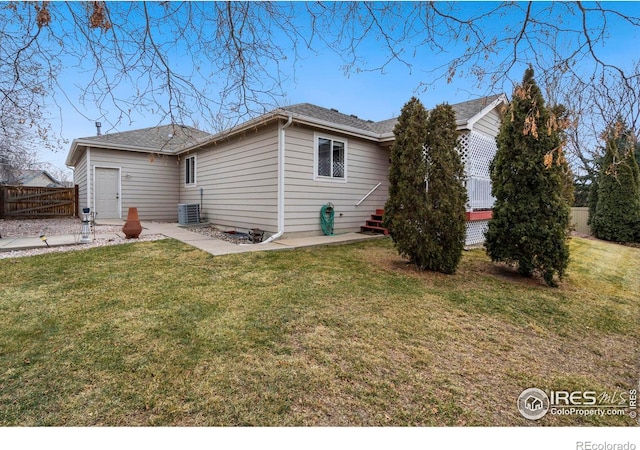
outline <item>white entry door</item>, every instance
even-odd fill
[[[98,219],[107,219],[120,218],[119,169],[107,168],[95,168],[95,210]]]

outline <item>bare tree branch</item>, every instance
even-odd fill
[[[558,74],[583,87],[595,82],[614,88],[608,81],[614,76],[628,93],[638,86],[638,67],[617,59],[610,59],[600,50],[607,42],[608,36],[621,27],[640,29],[640,18],[628,4],[567,2],[490,3],[442,2],[113,2],[95,1],[87,2],[58,2],[0,3],[0,109],[19,114],[27,124],[42,124],[42,111],[56,95],[68,98],[77,111],[110,127],[127,126],[140,114],[166,121],[195,124],[212,132],[280,105],[286,96],[285,83],[296,74],[296,63],[331,51],[340,58],[346,76],[362,72],[386,72],[392,69],[423,74],[420,87],[427,90],[441,80],[451,82],[462,77],[473,82],[483,92],[509,91],[525,66],[532,65],[540,79]],[[591,112],[599,115],[595,94],[584,98]],[[639,100],[625,93],[625,112],[631,109],[626,103]],[[611,90],[606,96],[617,97]]]

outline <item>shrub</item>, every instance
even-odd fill
[[[464,167],[457,149],[457,133],[455,113],[450,105],[439,105],[430,113],[427,124],[426,164],[427,168],[427,199],[426,236],[427,248],[432,250],[422,264],[426,269],[448,273],[454,273],[461,259],[464,246],[466,230],[465,208],[467,201],[467,193],[464,183]]]
[[[465,236],[465,218],[466,190],[463,184],[464,168],[456,149],[457,137],[455,113],[449,105],[438,105],[427,118],[427,111],[418,99],[412,98],[403,108],[394,131],[396,138],[391,150],[391,165],[389,175],[389,197],[385,207],[385,226],[388,230],[400,255],[406,257],[420,269],[454,273],[461,259]]]
[[[568,240],[569,226],[569,209],[566,190],[567,172],[560,136],[561,128],[558,120],[545,106],[543,97],[535,81],[533,69],[526,69],[521,85],[514,89],[513,98],[502,123],[498,137],[498,151],[491,165],[492,192],[496,200],[486,235],[485,245],[490,259],[517,265],[520,274],[531,277],[535,272],[542,274],[547,285],[556,286],[555,276],[561,279],[568,264],[569,256]]]
[[[425,254],[431,251],[426,249],[425,234],[427,206],[425,183],[426,175],[426,167],[423,153],[427,135],[427,111],[417,98],[412,97],[403,107],[397,123],[394,129],[395,139],[391,149],[391,162],[389,172],[389,196],[385,206],[384,225],[388,230],[400,255],[408,258],[419,266]]]
[[[598,187],[595,208],[591,222],[592,230],[595,236],[601,239],[620,242],[632,242],[640,240],[640,178],[638,164],[635,157],[635,139],[633,134],[619,119],[615,124],[607,128],[604,134],[606,145],[604,158],[599,175]]]

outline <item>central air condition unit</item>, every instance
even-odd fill
[[[200,222],[200,204],[178,204],[178,214],[179,224],[183,225],[196,224]]]

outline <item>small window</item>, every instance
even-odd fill
[[[316,167],[315,176],[318,177],[344,180],[346,177],[346,142],[340,140],[324,137],[316,137]]]
[[[196,185],[196,155],[185,158],[185,185]]]

